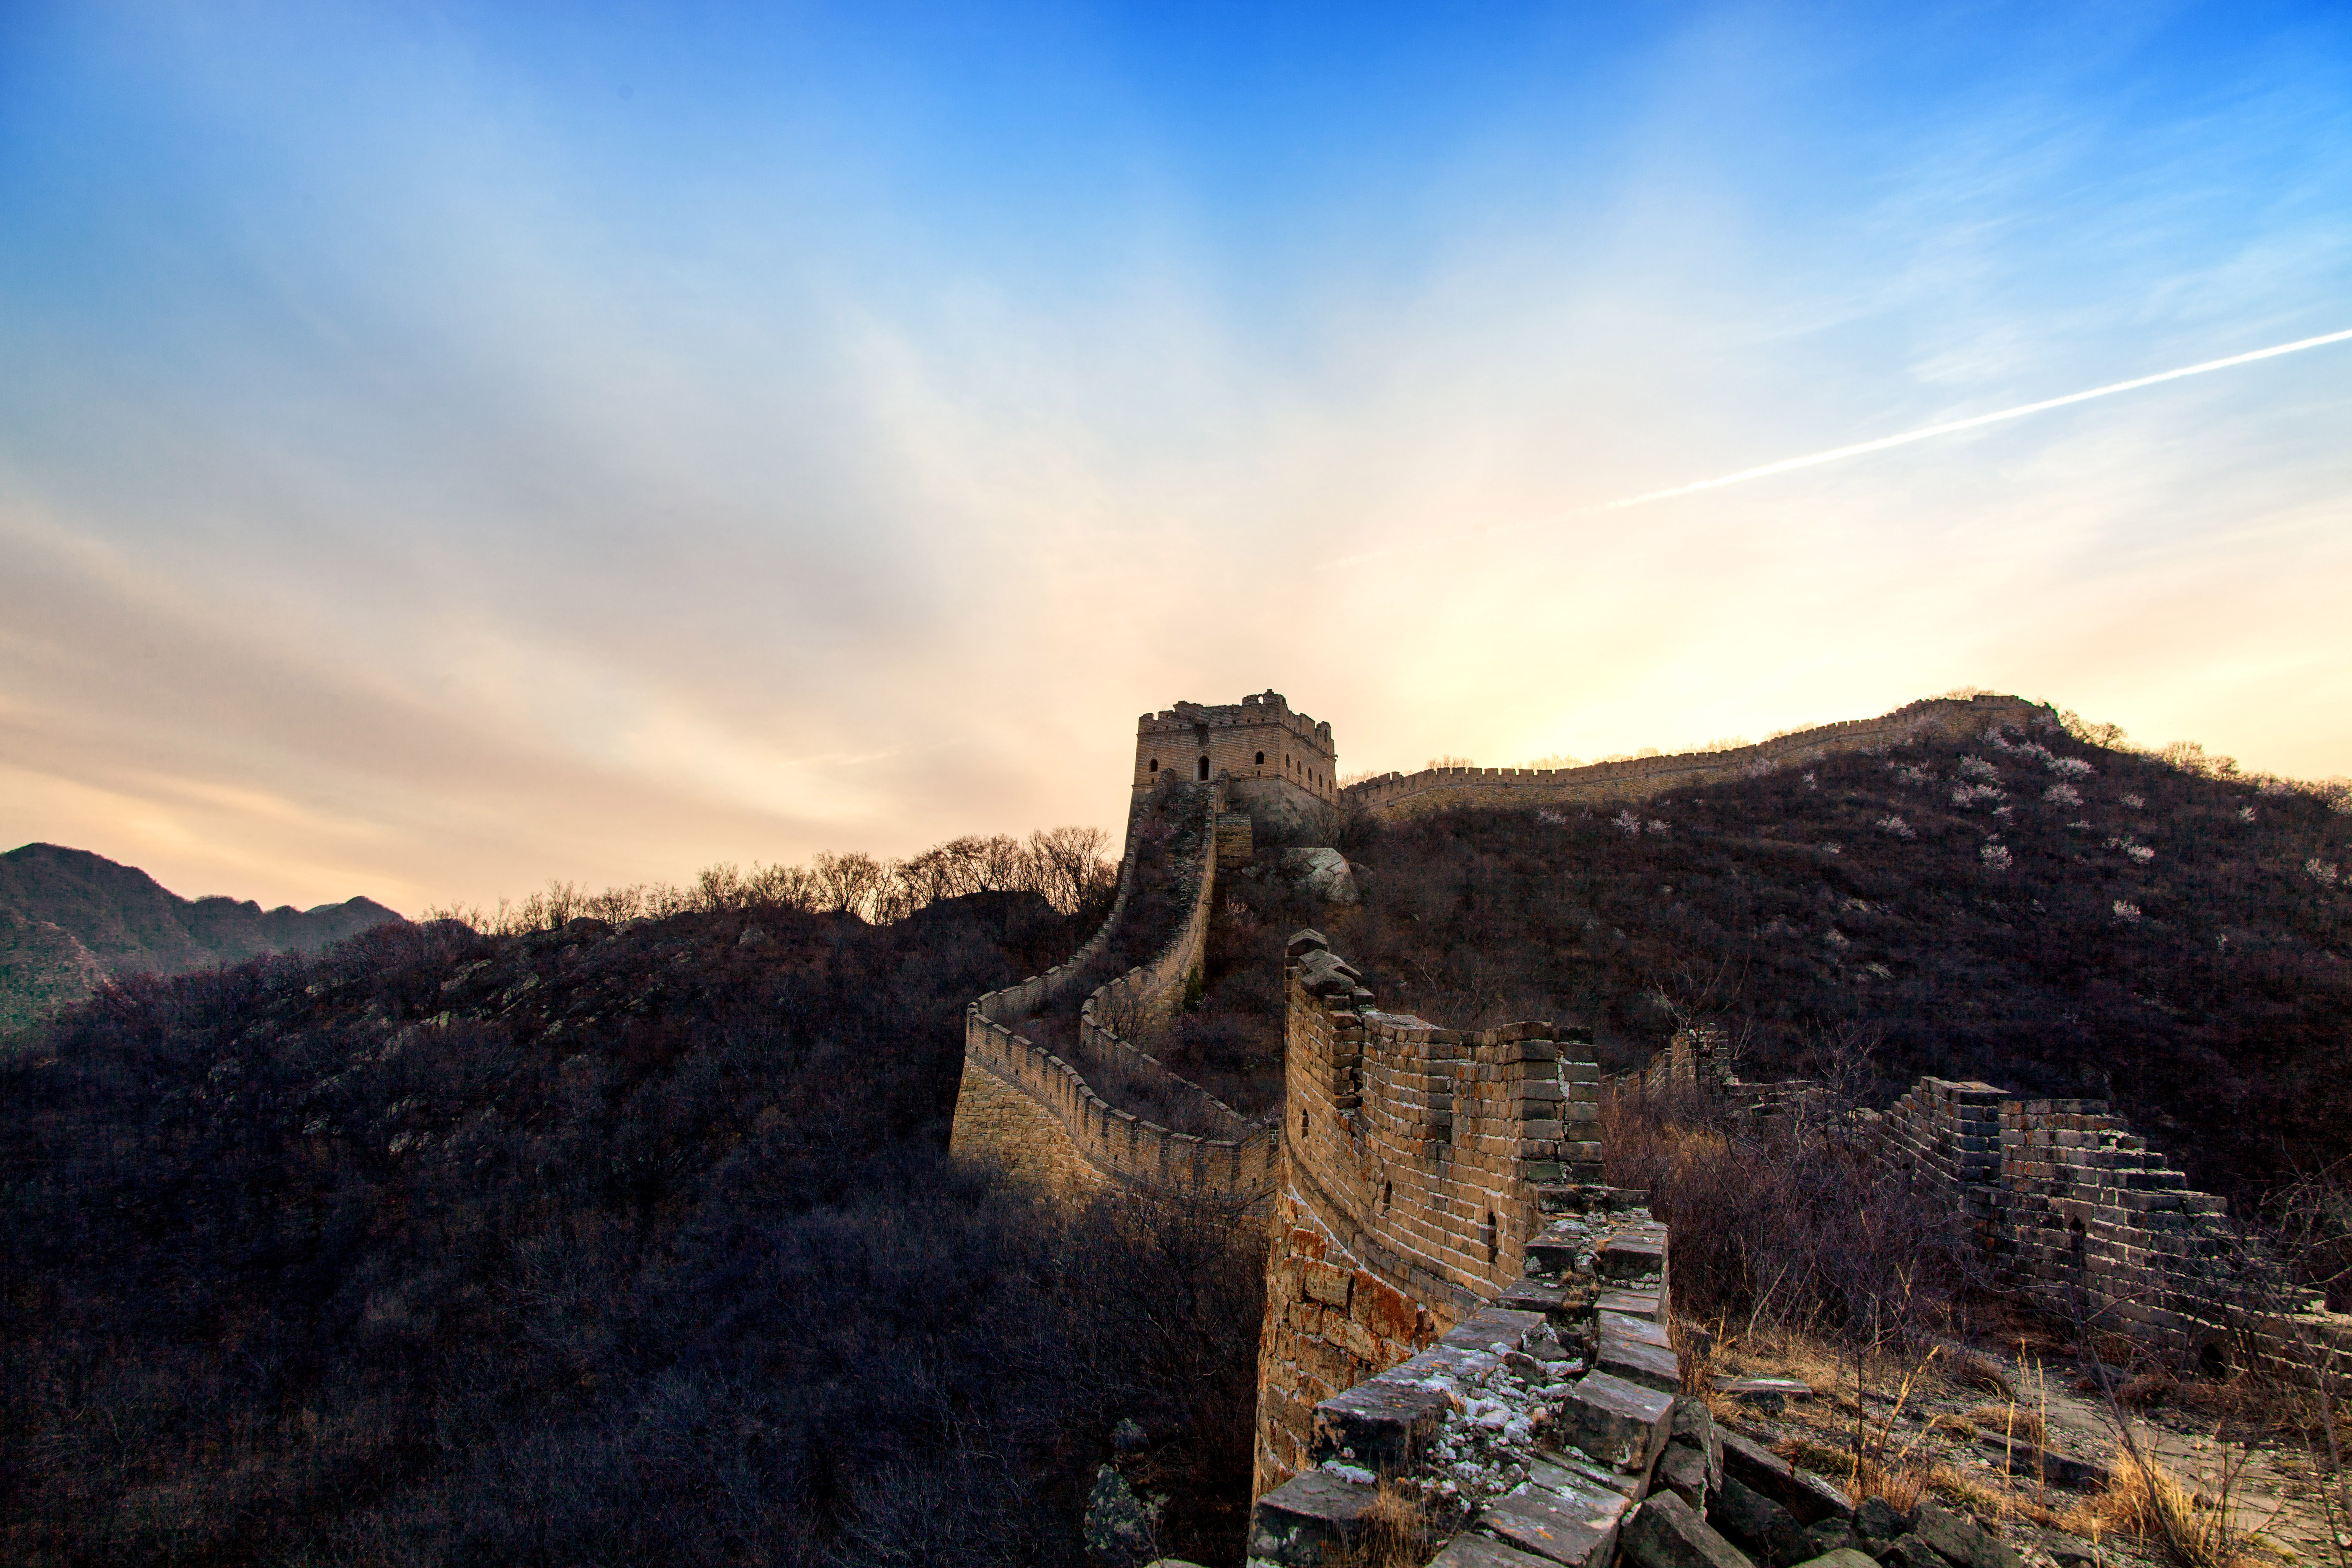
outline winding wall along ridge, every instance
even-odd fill
[[[1561,770],[1458,767],[1388,773],[1342,788],[1342,803],[1362,805],[1377,817],[1394,820],[1465,805],[1525,809],[1546,805],[1630,800],[1749,772],[1765,771],[1806,754],[1852,751],[1930,733],[1951,739],[1979,731],[1995,723],[2022,724],[2042,710],[2016,697],[1987,695],[1966,699],[1931,699],[1908,704],[1878,718],[1827,724],[1728,751],[1630,759]]]
[[[1195,1098],[1206,1113],[1232,1130],[1233,1137],[1211,1138],[1172,1131],[1107,1103],[1070,1064],[1008,1026],[1063,996],[1108,945],[1134,892],[1137,825],[1130,827],[1118,901],[1105,924],[1071,960],[1018,985],[985,994],[968,1006],[965,1020],[965,1058],[1052,1115],[1087,1165],[1120,1185],[1160,1198],[1244,1206],[1272,1195],[1277,1177],[1280,1142],[1274,1129],[1253,1126],[1234,1111],[1119,1037],[1107,1021],[1131,1007],[1146,1021],[1162,1021],[1173,1011],[1188,981],[1202,962],[1214,894],[1213,822],[1225,802],[1225,780],[1207,785],[1171,784],[1202,816],[1188,916],[1171,940],[1147,962],[1096,988],[1081,1008],[1080,1029],[1087,1045],[1120,1058],[1139,1075],[1156,1078],[1170,1093]]]

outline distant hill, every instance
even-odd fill
[[[0,1029],[13,1029],[89,994],[102,978],[117,973],[151,973],[166,975],[209,968],[274,952],[316,952],[335,941],[404,917],[363,897],[300,911],[288,905],[266,911],[256,902],[215,895],[189,901],[166,890],[144,872],[86,851],[37,842],[0,856]]]

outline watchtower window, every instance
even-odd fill
[[[1255,765],[1263,766],[1265,762],[1265,753],[1261,750],[1255,753]]]
[[[1498,1260],[1499,1253],[1496,1216],[1493,1211],[1487,1211],[1484,1227],[1484,1239],[1490,1267]]]
[[[1207,781],[1210,777],[1210,759],[1204,755],[1198,759],[1197,768],[1198,777],[1200,781]]]
[[[1154,758],[1150,761],[1149,771],[1156,773],[1159,770],[1160,765],[1157,759]]]

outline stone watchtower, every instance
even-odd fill
[[[1339,818],[1336,754],[1330,725],[1293,711],[1281,695],[1270,689],[1231,705],[1210,706],[1186,701],[1139,719],[1132,794],[1136,804],[1169,773],[1182,781],[1203,782],[1226,774],[1230,808],[1248,815],[1257,831],[1279,841],[1305,845],[1329,844]]]

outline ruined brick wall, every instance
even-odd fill
[[[1885,1156],[1957,1204],[2011,1284],[2062,1318],[2081,1311],[2092,1325],[2181,1357],[2230,1366],[2258,1359],[2292,1370],[2324,1364],[2352,1368],[2352,1315],[2327,1313],[2318,1294],[2292,1287],[2267,1257],[2228,1224],[2226,1200],[2189,1187],[2186,1176],[2099,1100],[2020,1100],[1990,1084],[1923,1078],[1879,1123]]]
[[[2055,1311],[2068,1311],[2067,1282],[2079,1285],[2092,1311],[2130,1335],[2185,1350],[2199,1349],[2227,1317],[2209,1274],[2232,1252],[2224,1199],[2188,1189],[2187,1181],[2098,1100],[2003,1100],[1999,1108],[2000,1166],[1996,1196],[2002,1208],[2002,1241],[2012,1270],[2026,1289]]]
[[[1353,971],[1332,955],[1318,933],[1295,936],[1286,979],[1286,1100],[1281,1176],[1261,1347],[1255,1482],[1262,1492],[1305,1465],[1317,1404],[1428,1346],[1521,1273],[1525,1248],[1540,1226],[1544,1191],[1598,1177],[1598,1070],[1586,1036],[1535,1022],[1464,1033],[1373,1010]]]
[[[1172,938],[1145,963],[1096,988],[1081,1008],[1080,1032],[1094,1049],[1121,1057],[1130,1072],[1156,1078],[1167,1093],[1190,1100],[1225,1130],[1223,1137],[1176,1131],[1107,1102],[1071,1064],[1015,1031],[1018,1022],[1066,994],[1111,940],[1132,894],[1136,862],[1132,829],[1114,914],[1073,959],[1017,986],[985,994],[968,1006],[965,1017],[965,1068],[950,1144],[954,1153],[988,1158],[1068,1194],[1104,1184],[1159,1200],[1244,1208],[1265,1202],[1275,1189],[1279,1148],[1275,1130],[1252,1123],[1119,1037],[1118,1029],[1166,1019],[1201,967],[1214,895],[1214,820],[1226,803],[1220,780],[1209,785],[1175,785],[1186,793],[1181,807],[1201,818],[1194,852],[1176,868],[1188,891],[1187,916]]]
[[[1670,1331],[1669,1237],[1633,1194],[1580,1186],[1527,1248],[1526,1273],[1482,1301],[1463,1321],[1412,1356],[1316,1405],[1305,1468],[1255,1498],[1246,1549],[1251,1568],[1306,1568],[1368,1559],[1368,1531],[1391,1476],[1444,1503],[1452,1538],[1429,1562],[1450,1568],[1503,1568],[1504,1563],[1600,1568],[1626,1561],[1620,1536],[1657,1537],[1648,1511],[1704,1513],[1731,1464],[1791,1508],[1821,1501],[1780,1458],[1751,1444],[1745,1452],[1724,1442],[1703,1400],[1679,1396],[1682,1371]],[[1700,1563],[1725,1560],[1687,1530],[1681,1551],[1633,1550],[1636,1561]]]
[[[1997,1195],[2002,1161],[2001,1107],[2008,1098],[2004,1091],[1986,1083],[1923,1077],[1886,1115],[1881,1124],[1885,1156],[1914,1176],[1948,1193],[1971,1222],[1981,1226],[1997,1223],[2001,1210]]]
[[[1351,785],[1340,793],[1343,805],[1362,805],[1381,819],[1394,820],[1459,806],[1487,806],[1511,809],[1637,800],[1673,790],[1694,787],[1822,753],[1853,751],[1928,735],[1949,739],[1978,733],[1995,724],[2023,725],[2043,710],[2015,697],[1981,696],[1967,700],[1937,699],[1913,703],[1878,718],[1822,726],[1736,750],[1627,760],[1564,770],[1452,768],[1388,774]]]

